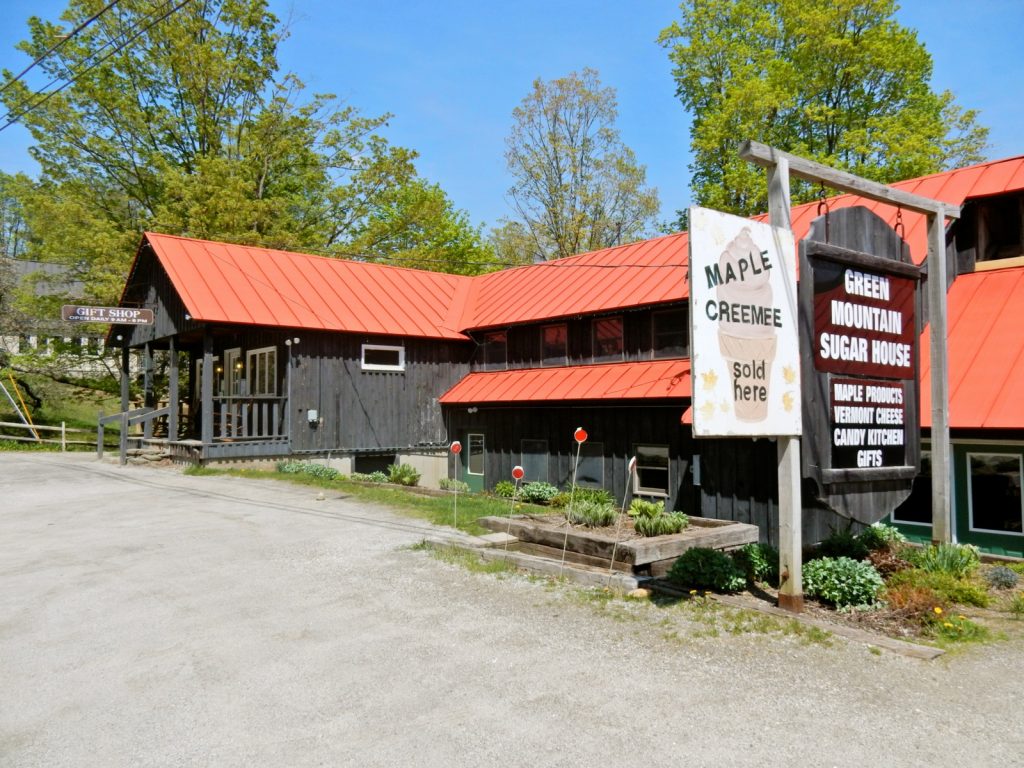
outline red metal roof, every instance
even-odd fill
[[[948,318],[949,422],[951,428],[1020,428],[1024,423],[1024,328],[1024,268],[1018,267],[960,275],[955,281],[948,294]],[[921,366],[921,423],[926,427],[931,425],[930,357],[929,331],[927,327],[920,338]]]
[[[691,397],[690,360],[667,360],[561,367],[525,369],[471,373],[441,396],[439,401],[444,404],[515,403],[542,401],[586,401],[673,398],[687,398]]]
[[[465,328],[487,328],[682,300],[688,296],[687,268],[688,260],[687,233],[679,233],[544,263],[499,271],[475,277],[465,321]]]
[[[458,326],[470,283],[468,277],[157,234],[144,234],[193,319],[203,321],[448,339],[465,339]]]
[[[892,184],[893,188],[960,206],[969,199],[985,197],[1024,189],[1024,155],[935,174]],[[906,240],[910,246],[912,257],[915,263],[922,264],[927,255],[927,238],[925,215],[904,211],[902,215]],[[851,194],[845,194],[826,199],[830,210],[860,205],[868,208],[892,225],[896,224],[897,208],[891,205],[873,202]],[[797,242],[807,236],[811,223],[818,215],[818,202],[814,202],[792,207],[791,224]],[[767,215],[761,215],[757,220],[767,220]]]
[[[556,261],[467,277],[147,233],[147,237],[190,313],[197,320],[462,340],[465,331],[680,301],[687,299],[688,235],[681,233],[588,253]],[[1015,157],[898,183],[893,187],[960,205],[969,199],[1024,189],[1024,157]],[[904,212],[905,235],[915,261],[922,262],[927,251],[924,216]],[[892,206],[868,202],[851,194],[828,199],[830,210],[863,203],[894,225],[898,211]],[[797,241],[805,236],[817,212],[817,202],[793,207],[792,224]]]

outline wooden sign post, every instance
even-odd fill
[[[789,179],[791,175],[808,181],[824,183],[834,189],[925,215],[928,229],[928,277],[931,362],[932,419],[933,511],[933,538],[940,541],[950,541],[950,479],[947,471],[949,455],[948,397],[948,374],[945,345],[946,329],[946,273],[945,218],[959,218],[960,207],[905,192],[748,140],[740,148],[739,157],[768,169],[769,221],[775,227],[790,229]],[[801,566],[801,466],[799,437],[779,437],[778,444],[779,519],[780,571],[784,579],[780,589],[779,606],[798,611],[803,601]]]

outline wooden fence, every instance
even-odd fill
[[[96,431],[88,429],[67,427],[65,422],[61,422],[60,426],[42,425],[30,425],[22,423],[0,422],[0,429],[6,430],[15,429],[22,430],[30,434],[0,434],[0,440],[8,440],[43,444],[60,445],[62,451],[67,450],[68,446],[85,446],[94,447],[96,443]],[[79,435],[89,436],[83,439],[78,438]],[[52,435],[58,433],[53,437],[44,437],[44,435]]]

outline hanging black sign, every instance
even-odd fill
[[[867,523],[882,518],[909,492],[912,479],[918,473],[920,458],[918,403],[918,351],[920,331],[920,268],[903,260],[906,246],[884,221],[864,208],[850,208],[831,213],[827,243],[818,238],[826,228],[813,225],[811,235],[800,244],[800,276],[801,346],[810,353],[802,369],[804,426],[803,457],[804,475],[817,481],[820,498],[838,512]]]

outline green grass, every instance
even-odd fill
[[[506,574],[516,572],[515,564],[502,559],[489,560],[470,550],[453,546],[436,545],[423,541],[409,548],[415,551],[427,551],[431,556],[440,561],[461,567],[473,573],[492,574]]]
[[[426,520],[435,525],[455,527],[470,534],[478,535],[489,532],[476,522],[478,518],[486,516],[508,516],[511,506],[510,501],[480,494],[458,494],[457,525],[453,493],[441,496],[422,494],[410,489],[351,481],[344,477],[329,479],[320,478],[301,473],[280,473],[274,470],[197,468],[185,469],[187,474],[204,475],[215,475],[219,474],[256,479],[270,479],[339,492],[347,496],[382,505],[408,516]],[[526,504],[516,504],[516,513],[551,514],[549,508]]]
[[[34,395],[40,399],[42,405],[32,411],[32,422],[57,426],[63,421],[68,427],[89,428],[95,429],[100,411],[110,414],[120,411],[120,397],[104,391],[54,381],[45,377],[31,374],[18,374],[17,378],[28,383]],[[19,421],[4,397],[4,401],[0,406],[0,421]],[[28,403],[30,399],[28,393],[23,391],[22,395]],[[9,379],[5,378],[5,383],[9,384]]]

